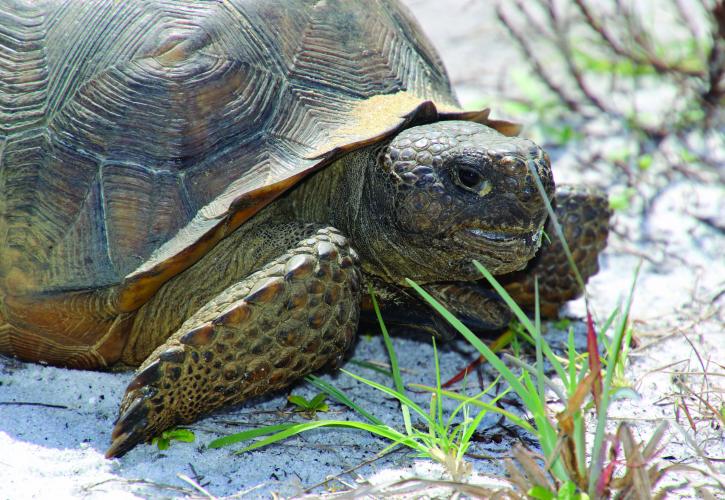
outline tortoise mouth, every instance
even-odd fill
[[[498,256],[503,260],[518,260],[523,257],[527,260],[532,257],[541,244],[542,229],[515,231],[503,231],[469,227],[460,229],[454,233],[453,238],[460,244],[475,251],[482,251],[486,253],[502,253]],[[505,255],[510,252],[509,258]]]

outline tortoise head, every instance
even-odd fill
[[[546,215],[545,204],[538,191],[533,172],[538,174],[550,200],[554,192],[554,184],[548,156],[539,146],[525,139],[505,136],[481,124],[459,121],[444,121],[403,130],[378,152],[374,162],[370,162],[363,189],[368,191],[363,206],[369,207],[368,222],[377,228],[378,234],[370,238],[372,249],[359,248],[374,264],[367,269],[397,283],[408,277],[422,281],[472,280],[481,278],[471,261],[477,259],[496,275],[522,269],[539,248]]]

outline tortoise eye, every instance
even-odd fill
[[[483,179],[480,173],[476,170],[467,166],[461,165],[456,168],[457,183],[462,187],[468,190],[478,192],[481,182],[482,184]]]

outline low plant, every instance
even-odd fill
[[[522,369],[524,374],[518,376],[474,334],[422,288],[413,281],[408,282],[430,305],[470,342],[497,371],[524,403],[534,422],[534,433],[538,439],[543,453],[543,465],[539,465],[531,452],[519,447],[513,456],[523,471],[518,473],[513,461],[507,462],[507,468],[514,484],[526,494],[535,498],[581,498],[584,494],[591,498],[607,498],[615,487],[621,490],[631,486],[631,482],[615,482],[613,473],[616,468],[623,466],[628,472],[624,475],[633,481],[636,474],[648,473],[644,462],[636,463],[631,459],[622,462],[618,456],[620,438],[606,437],[607,412],[616,388],[613,382],[615,374],[620,373],[622,346],[629,341],[631,330],[626,327],[632,292],[623,307],[618,307],[605,324],[605,331],[616,320],[612,340],[606,344],[606,354],[603,358],[599,352],[599,342],[603,337],[596,334],[591,316],[587,314],[587,339],[588,365],[578,364],[573,335],[573,329],[569,331],[567,350],[568,360],[562,362],[542,336],[538,310],[533,323],[490,273],[480,263],[476,262],[479,271],[510,307],[526,331],[524,336],[536,346],[536,361],[533,367],[511,356],[510,361]],[[586,437],[585,403],[590,395],[596,409],[596,421],[593,443],[589,451]],[[564,408],[556,414],[556,423],[550,418],[553,413],[547,402],[546,387],[556,393]],[[561,386],[550,379],[544,372],[544,359],[549,362],[558,376]],[[617,434],[629,435],[624,423]],[[659,431],[651,441],[656,444],[662,436]],[[653,445],[647,448],[651,455],[657,446]],[[586,457],[588,450],[593,458],[587,463]],[[633,450],[637,447],[633,444],[626,449]]]
[[[295,406],[295,411],[302,414],[306,418],[311,419],[315,417],[317,412],[325,412],[329,411],[329,405],[325,402],[328,396],[324,393],[319,393],[310,400],[309,400],[302,396],[298,395],[289,395],[287,399],[289,403]]]
[[[155,444],[159,450],[165,450],[169,448],[172,441],[176,441],[190,443],[195,441],[195,436],[192,430],[181,428],[174,428],[172,429],[168,429],[164,431],[158,436],[152,439],[152,444]]]

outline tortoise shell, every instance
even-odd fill
[[[194,263],[221,239],[294,184],[353,148],[380,140],[413,123],[447,119],[474,119],[512,134],[507,124],[488,120],[488,112],[466,113],[460,110],[441,60],[410,14],[394,1],[289,1],[252,0],[163,2],[142,0],[118,2],[78,0],[45,2],[1,0],[0,17],[0,351],[33,360],[78,367],[104,367],[118,360],[135,311],[149,299],[162,284]]]

